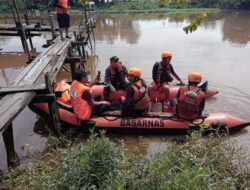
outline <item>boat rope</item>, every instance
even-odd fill
[[[105,119],[108,121],[114,121],[120,118],[120,116],[116,116],[115,118],[111,119],[107,118],[111,116],[104,116],[104,120]],[[114,117],[114,116],[113,115],[113,117]]]

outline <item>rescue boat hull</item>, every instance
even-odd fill
[[[234,133],[250,125],[248,121],[222,113],[212,113],[208,115],[208,117],[202,119],[198,119],[192,122],[177,119],[174,115],[165,113],[155,113],[151,112],[146,114],[139,117],[120,117],[118,113],[110,112],[97,116],[92,116],[91,121],[86,122],[79,119],[73,112],[71,108],[67,107],[67,108],[59,104],[59,111],[60,119],[61,123],[64,128],[74,128],[80,131],[84,132],[88,132],[90,128],[95,128],[95,130],[107,130],[107,132],[123,133],[136,134],[159,134],[178,135],[187,134],[191,130],[203,129],[205,132],[218,131],[227,131],[230,133]],[[30,109],[47,120],[48,121],[50,117],[49,113],[48,104],[44,103],[38,103],[30,105]]]

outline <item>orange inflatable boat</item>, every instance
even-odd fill
[[[92,92],[94,95],[98,95],[100,96],[100,100],[108,100],[112,102],[118,102],[122,96],[126,98],[126,91],[122,90],[108,89],[107,86],[101,84],[99,85],[95,85],[91,88]],[[166,102],[167,98],[168,95],[165,93],[166,89],[162,89],[162,91],[153,90],[152,86],[150,86],[149,89],[149,95],[152,102]],[[63,80],[58,82],[57,82],[55,86],[55,90],[62,91],[62,92],[67,91],[69,91],[70,87],[70,85],[64,81]],[[180,86],[170,86],[169,91],[169,99],[176,98]],[[219,91],[213,88],[209,88],[204,90],[206,94],[206,97],[209,98],[215,96]],[[58,99],[64,103],[68,103],[69,98],[70,99],[68,94],[67,93],[63,93],[61,98]]]
[[[189,130],[202,128],[206,131],[212,131],[216,129],[221,130],[228,131],[229,133],[233,133],[238,131],[250,125],[248,121],[222,113],[211,113],[206,117],[200,118],[191,122],[176,118],[174,114],[160,113],[150,112],[139,117],[120,117],[119,112],[115,111],[111,112],[106,112],[100,115],[93,115],[90,121],[81,121],[74,113],[72,107],[62,103],[58,103],[59,107],[59,111],[60,119],[62,126],[68,128],[75,128],[81,131],[86,132],[91,128],[95,127],[95,129],[104,129],[110,132],[114,132],[118,133],[122,132],[142,134],[169,134],[173,135],[186,134]],[[29,106],[31,110],[44,118],[49,122],[49,109],[47,103],[36,103]]]
[[[152,102],[163,102],[167,100],[168,99],[176,98],[180,86],[170,86],[169,89],[169,95],[167,95],[166,90],[165,88],[160,91],[154,90],[153,89],[151,85],[149,88],[149,95]],[[117,102],[123,95],[125,98],[126,94],[126,91],[122,90],[114,91],[116,90],[111,90],[110,96],[109,99],[113,102]],[[97,94],[101,95],[101,99],[103,100],[105,99],[104,96],[107,100],[108,98],[105,95],[105,85],[96,85],[91,88],[93,94]],[[218,90],[217,90],[213,88],[209,88],[205,91],[206,95],[206,98],[210,98],[218,94]]]
[[[162,134],[184,134],[191,129],[198,129],[202,128],[208,131],[216,129],[227,130],[231,133],[236,132],[250,125],[248,121],[222,113],[212,113],[208,115],[191,122],[185,120],[179,119],[173,114],[166,113],[162,112],[150,112],[146,114],[142,115],[138,117],[121,117],[119,111],[107,112],[103,113],[100,115],[93,115],[90,121],[81,121],[74,112],[69,102],[65,101],[69,99],[67,93],[63,93],[62,97],[58,98],[57,101],[59,107],[59,111],[60,119],[62,126],[67,127],[73,127],[82,131],[87,131],[91,128],[95,127],[95,129],[105,129],[110,132],[124,132],[144,134],[153,134],[157,133]],[[49,109],[47,103],[34,103],[29,106],[31,110],[49,121]],[[61,90],[67,92],[68,86],[64,84],[62,85],[58,83],[55,90]]]

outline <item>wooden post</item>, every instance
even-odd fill
[[[28,32],[28,36],[30,47],[32,50],[34,49],[31,35],[30,36],[30,31],[26,31]]]
[[[10,1],[9,3],[9,8],[10,6],[11,10],[15,23],[17,23],[17,21],[15,13],[13,9],[13,3],[12,5]]]
[[[75,75],[76,67],[76,63],[71,62],[70,64],[71,72],[72,81],[75,80]]]
[[[76,31],[73,32],[75,40],[76,41],[78,41],[76,33]]]
[[[25,7],[25,12],[24,16],[26,24],[29,25],[28,11],[27,4],[27,0],[23,0],[23,3]]]
[[[24,17],[26,25],[29,25],[29,21],[28,16],[27,14],[24,14]]]
[[[61,134],[60,125],[61,125],[60,122],[60,118],[58,108],[58,106],[56,102],[56,98],[54,94],[54,101],[52,101],[48,103],[49,105],[49,110],[51,118],[52,131],[57,135],[59,135]],[[45,76],[46,89],[49,94],[55,93],[54,92],[54,91],[51,83],[49,77],[48,72]]]
[[[89,41],[91,49],[93,48],[92,45],[91,39],[90,36],[90,24],[89,19],[90,15],[90,13],[88,17],[87,11],[90,10],[89,9],[89,4],[88,6],[88,10],[87,9],[85,4],[84,8],[85,20],[85,25],[87,32],[87,37],[86,41]]]
[[[53,39],[57,38],[56,37],[54,25],[54,22],[53,15],[49,15],[49,21],[51,26],[52,38]]]
[[[21,38],[24,50],[28,55],[28,57],[30,57],[30,53],[29,51],[27,42],[26,37],[25,31],[22,24],[18,8],[16,2],[16,0],[11,0],[11,1],[14,6],[17,16],[17,20],[16,24],[18,28],[19,27],[20,36]]]
[[[80,46],[79,44],[76,44],[79,56],[82,58],[83,58],[83,57]],[[77,36],[75,30],[74,33],[74,37],[75,35],[76,42],[78,42]]]
[[[16,153],[15,152],[14,143],[13,132],[13,128],[11,123],[3,133],[2,132],[3,140],[5,145],[7,156],[7,160],[8,168],[14,167],[20,164],[19,161],[19,160]]]

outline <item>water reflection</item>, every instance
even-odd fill
[[[167,23],[173,23],[177,26],[180,26],[180,31],[183,25],[184,26],[190,23],[198,14],[134,14],[112,14],[102,14],[98,16],[96,25],[98,30],[95,31],[96,36],[98,41],[106,41],[113,45],[115,40],[125,40],[129,44],[135,44],[139,42],[140,37],[143,32],[140,22],[157,22],[162,21],[162,25],[167,28]],[[240,45],[246,45],[250,40],[250,33],[249,35],[250,26],[249,24],[250,12],[244,12],[228,13],[223,12],[219,13],[209,13],[207,18],[201,26],[201,28],[214,30],[218,25],[218,24],[222,25],[223,40]]]
[[[232,13],[228,15],[226,15],[224,19],[223,32],[223,40],[228,41],[231,43],[238,44],[243,46],[247,45],[250,40],[250,32],[249,34],[250,28],[250,19],[249,21],[250,16],[250,12],[242,12],[238,13]]]
[[[20,74],[22,70],[26,67],[27,55],[22,53],[13,53],[9,54],[0,54],[0,85],[2,86],[6,86],[10,85],[15,78]]]
[[[123,15],[108,15],[104,16],[102,15],[98,17],[96,25],[97,26],[97,30],[95,30],[96,36],[98,36],[97,40],[102,41],[106,41],[111,44],[113,44],[115,40],[119,38],[119,40],[124,40],[129,44],[136,44],[138,41],[140,33],[138,23],[136,23],[134,19],[131,15],[127,15],[125,18]]]

